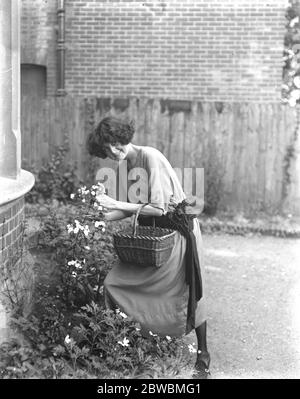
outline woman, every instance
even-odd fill
[[[148,181],[140,181],[140,185],[146,189],[141,193],[147,195],[142,202],[149,203],[140,210],[139,223],[144,225],[151,224],[154,217],[157,226],[176,228],[175,242],[170,258],[162,267],[158,268],[140,266],[121,262],[108,273],[104,283],[107,307],[117,306],[141,324],[143,328],[160,335],[179,336],[189,332],[195,328],[198,343],[197,358],[195,366],[199,378],[207,378],[209,371],[210,356],[207,349],[205,305],[203,294],[203,280],[201,272],[202,262],[202,241],[198,218],[187,216],[186,211],[187,204],[185,195],[176,174],[168,161],[161,152],[150,146],[138,146],[131,143],[134,133],[134,125],[114,117],[106,117],[99,124],[93,133],[88,136],[87,147],[90,154],[102,158],[109,158],[116,161],[126,160],[128,172],[136,168],[144,171]],[[106,221],[119,220],[135,214],[141,206],[136,200],[119,201],[104,194],[97,197],[100,203],[106,211],[105,216]]]

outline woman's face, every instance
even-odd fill
[[[107,157],[113,160],[114,160],[118,161],[123,160],[126,158],[128,151],[128,145],[124,145],[120,143],[113,144],[109,143],[106,143],[104,146]]]

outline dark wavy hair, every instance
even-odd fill
[[[101,120],[101,121],[92,133],[90,133],[87,139],[86,147],[90,155],[96,156],[103,159],[107,157],[105,150],[104,145],[105,144],[109,143],[113,145],[119,143],[125,145],[130,143],[135,132],[135,127],[133,121],[123,120],[112,116],[108,116]]]

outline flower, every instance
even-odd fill
[[[76,278],[77,276],[77,272],[73,271],[72,273],[72,277]]]
[[[74,199],[75,198],[75,194],[73,193],[71,193],[70,196],[71,199]]]
[[[73,265],[77,262],[74,260],[70,261],[69,260],[68,265]]]
[[[125,336],[123,340],[124,341],[118,341],[118,344],[122,345],[124,347],[128,347],[129,345],[129,341]]]
[[[103,294],[104,287],[102,286],[100,286],[100,289],[98,285],[97,285],[92,289],[97,292],[99,289],[99,292],[102,296]]]
[[[119,312],[120,316],[124,318],[124,319],[128,317],[127,316],[125,313],[121,312]]]
[[[295,24],[299,23],[299,16],[298,16],[294,18],[290,21],[290,24],[289,22],[290,27],[294,27]]]
[[[99,226],[105,227],[105,222],[101,221],[95,221],[95,226],[96,228],[101,227]]]
[[[85,246],[83,247],[87,250],[90,250],[91,249],[90,246]]]
[[[295,86],[299,89],[300,87],[300,77],[299,76],[295,76],[293,80]]]
[[[296,106],[296,99],[293,97],[288,100],[289,105],[293,107]]]
[[[70,344],[72,340],[71,339],[69,335],[67,335],[64,340],[65,344]]]
[[[166,338],[169,342],[171,339],[171,337],[167,335]]]
[[[158,335],[151,332],[153,331],[149,331],[149,333],[151,336],[156,337]]]
[[[194,344],[189,344],[188,347],[190,353],[196,353],[197,351],[197,349],[193,346],[196,344],[192,343]]]
[[[90,232],[88,224],[87,226],[86,224],[83,230],[84,235],[87,237],[88,237],[89,232]]]

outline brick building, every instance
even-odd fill
[[[130,96],[187,100],[244,102],[279,102],[282,70],[282,57],[285,22],[284,14],[288,4],[287,0],[157,0],[150,1],[136,0],[65,0],[65,87],[67,94],[84,96],[113,97],[126,97]],[[56,44],[58,24],[56,0],[22,0],[22,62],[33,69],[33,64],[43,67],[44,79],[48,96],[55,96],[57,81],[57,55]],[[24,65],[23,74],[27,72]]]

